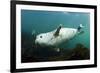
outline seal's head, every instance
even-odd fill
[[[47,37],[46,39],[47,35],[45,34],[40,34],[36,36],[35,44],[41,45],[42,46],[46,44]]]

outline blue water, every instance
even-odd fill
[[[28,47],[32,45],[32,31],[36,31],[36,34],[47,32],[51,31],[55,29],[60,25],[58,24],[63,24],[63,27],[70,28],[78,28],[79,24],[83,24],[83,26],[86,26],[82,29],[84,32],[84,33],[74,38],[68,42],[66,42],[60,47],[64,47],[66,49],[70,49],[74,48],[76,44],[80,43],[84,45],[85,47],[90,48],[90,15],[89,13],[75,12],[66,12],[58,11],[60,12],[56,11],[46,11],[30,10],[21,10],[21,29],[22,37],[22,41],[25,41],[21,43],[23,44],[21,45],[28,45],[25,47]]]

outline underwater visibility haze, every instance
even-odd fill
[[[21,55],[22,59],[21,57],[21,62],[36,62],[53,61],[62,61],[67,60],[65,61],[70,60],[82,60],[89,59],[90,57],[90,15],[89,13],[79,12],[74,12],[58,11],[48,11],[32,10],[21,10]],[[59,44],[59,48],[62,50],[59,52],[57,52],[49,47],[41,48],[43,47],[37,46],[39,47],[34,47],[33,43],[34,39],[33,40],[32,32],[33,32],[37,35],[41,33],[46,33],[54,30],[58,28],[57,27],[61,24],[62,24],[62,27],[67,28],[73,28],[77,29],[80,24],[81,24],[85,27],[81,30],[85,32],[81,34],[66,42],[60,45]]]

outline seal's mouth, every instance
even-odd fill
[[[41,46],[37,41],[34,41],[33,44],[32,48],[33,46],[33,48],[37,48]]]
[[[36,43],[34,44],[39,44],[39,41],[38,43],[39,40],[38,41],[36,37],[34,42]]]
[[[39,40],[35,40],[35,45],[37,46],[41,46],[41,44],[37,41]]]

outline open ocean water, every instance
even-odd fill
[[[90,15],[89,13],[77,12],[70,12],[54,11],[47,11],[31,10],[21,10],[21,39],[22,47],[21,45],[22,51],[22,62],[29,62],[34,61],[29,59],[32,58],[30,59],[34,58],[31,56],[35,56],[36,62],[39,61],[43,61],[41,60],[46,61],[44,60],[49,61],[48,58],[48,56],[51,56],[51,51],[49,54],[49,51],[45,51],[44,49],[40,50],[42,52],[36,52],[40,49],[35,49],[35,52],[33,52],[34,50],[34,48],[32,48],[33,40],[32,36],[32,32],[35,31],[36,34],[44,33],[49,32],[55,30],[61,23],[62,25],[62,27],[71,28],[75,28],[77,29],[80,24],[83,24],[84,28],[82,29],[84,32],[84,33],[77,36],[71,40],[68,40],[70,41],[64,43],[63,45],[59,46],[61,48],[65,50],[75,49],[73,48],[75,48],[77,44],[81,44],[81,46],[83,46],[89,50],[90,48]],[[65,60],[64,58],[63,60]],[[44,56],[41,56],[42,55]]]

